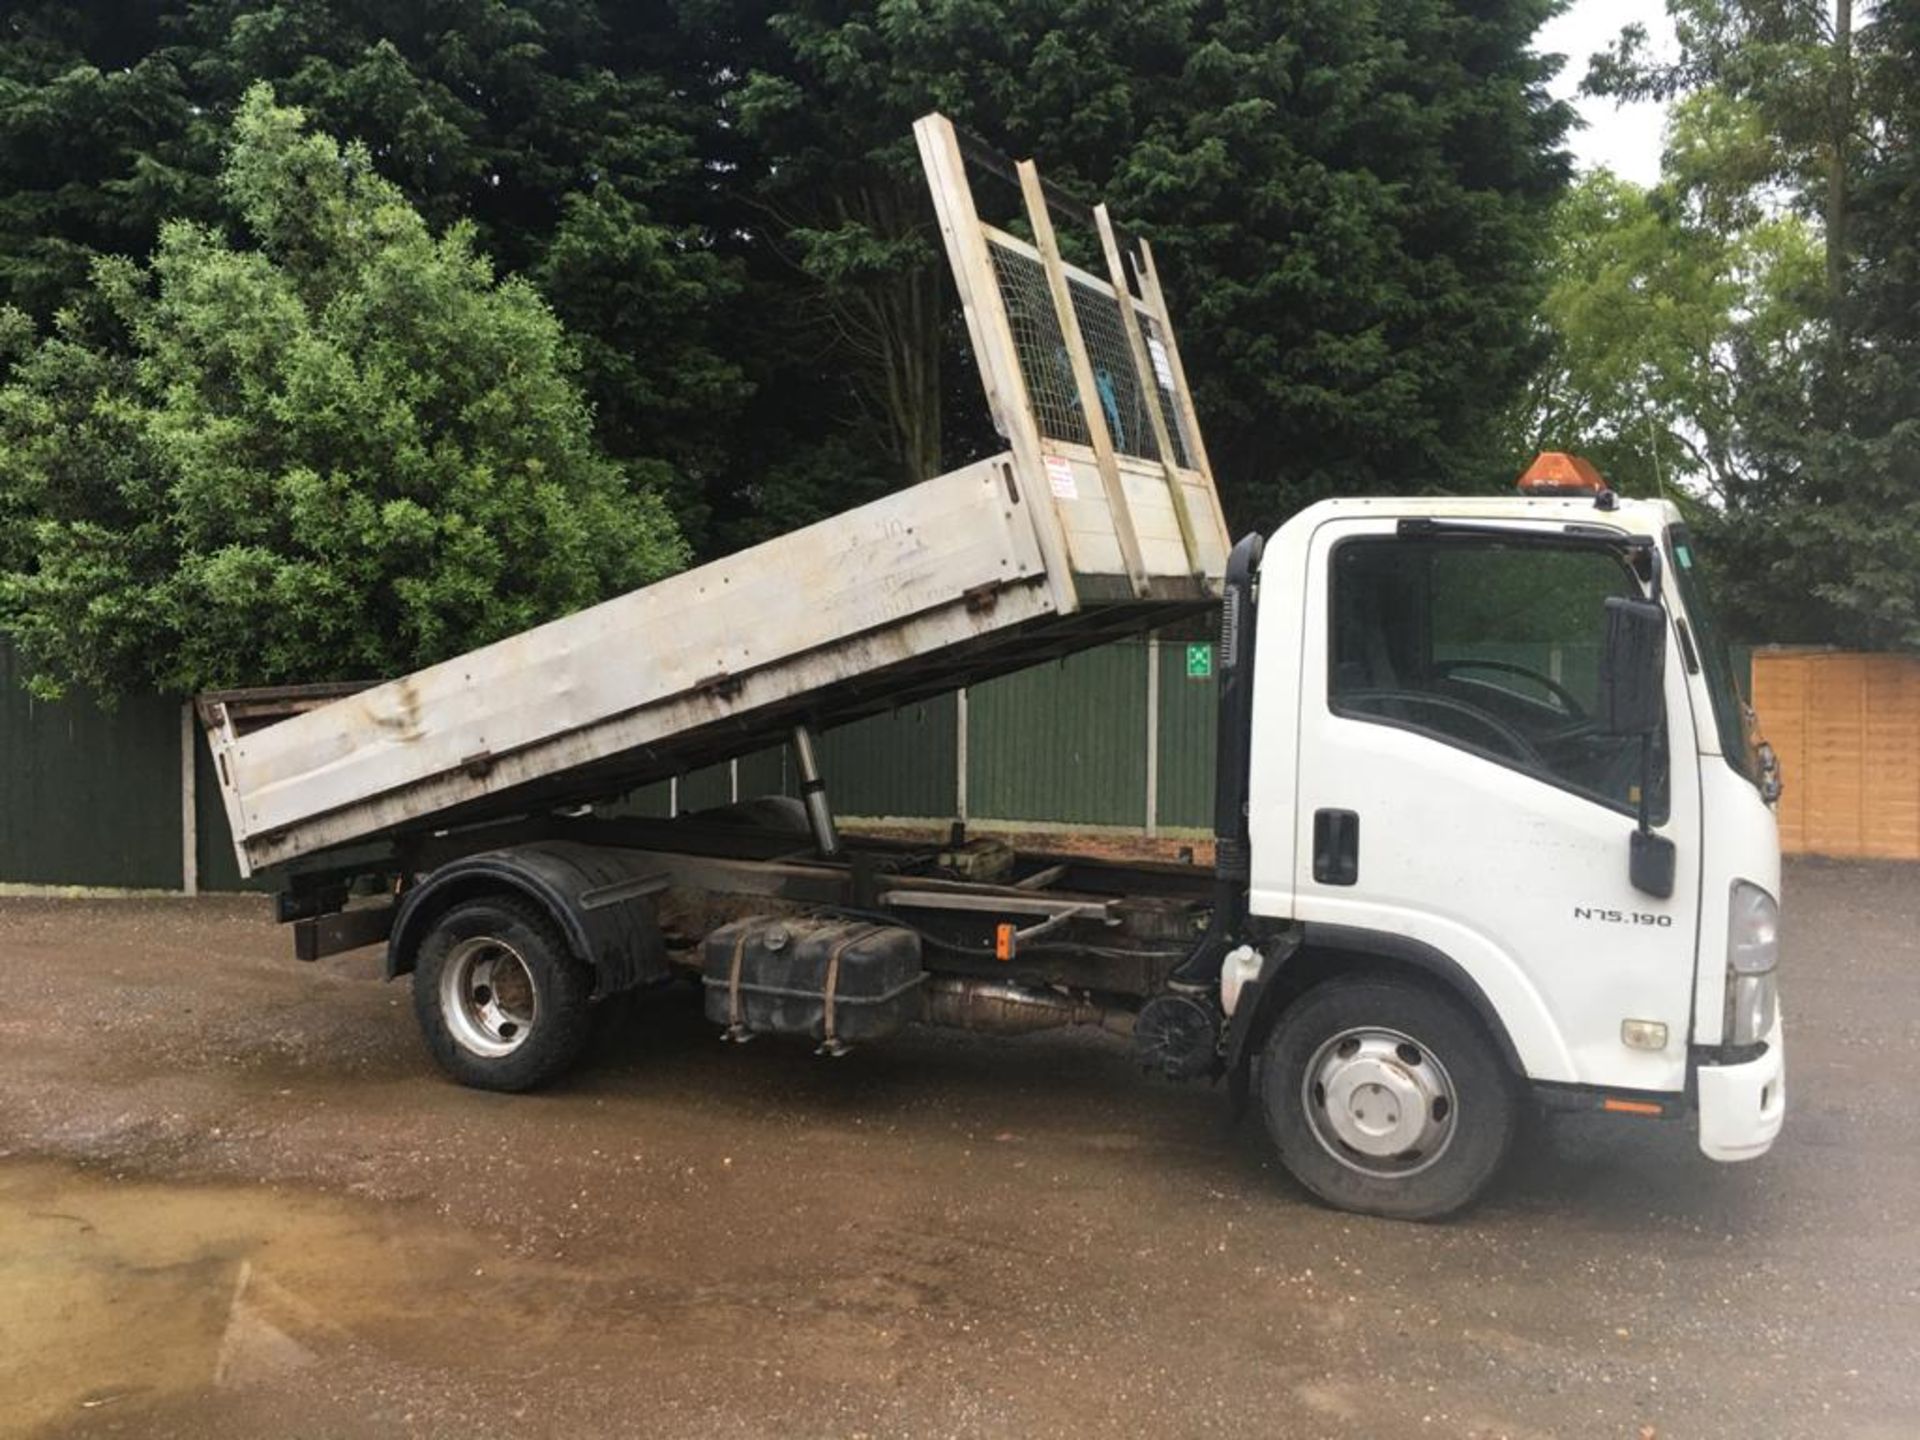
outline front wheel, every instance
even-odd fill
[[[527,903],[503,896],[462,901],[439,918],[421,945],[413,977],[414,1010],[427,1046],[439,1066],[461,1084],[489,1090],[524,1091],[549,1081],[577,1061],[591,1034],[591,974],[576,960],[549,919]]]
[[[1517,1107],[1513,1082],[1481,1025],[1457,1001],[1433,988],[1386,977],[1355,977],[1328,981],[1305,994],[1282,1015],[1263,1052],[1261,1089],[1268,1126],[1288,1170],[1317,1197],[1341,1209],[1401,1219],[1434,1219],[1458,1210],[1475,1200],[1501,1165],[1515,1127]]]

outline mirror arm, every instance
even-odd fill
[[[1653,776],[1653,730],[1648,730],[1641,733],[1640,776],[1638,813],[1638,831],[1645,836],[1652,834],[1650,819],[1650,793]],[[1644,545],[1648,564],[1648,601],[1662,605],[1663,579],[1662,557],[1657,543],[1647,540]]]
[[[1653,832],[1650,820],[1651,808],[1651,789],[1654,777],[1653,752],[1653,731],[1642,732],[1640,750],[1640,774],[1641,778],[1638,801],[1638,830],[1643,835],[1649,835]]]
[[[1643,732],[1641,743],[1641,766],[1642,778],[1639,808],[1639,827],[1642,834],[1650,834],[1650,792],[1653,775],[1653,730]],[[1649,544],[1648,553],[1650,571],[1649,598],[1664,609],[1663,598],[1663,562],[1658,543]]]

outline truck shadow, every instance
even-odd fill
[[[1137,1073],[1125,1043],[1111,1036],[1063,1030],[1019,1037],[966,1034],[916,1026],[883,1041],[857,1046],[841,1057],[819,1055],[810,1041],[796,1036],[756,1036],[744,1044],[727,1043],[704,1013],[701,994],[691,987],[674,985],[633,998],[624,1012],[608,1015],[580,1072],[582,1084],[656,1084],[666,1078],[734,1088],[724,1077],[738,1076],[737,1086],[755,1091],[773,1078],[807,1101],[905,1099],[914,1088],[978,1087],[981,1091],[1044,1080],[1059,1098],[1096,1097],[1117,1078]]]
[[[605,1018],[589,1058],[563,1088],[605,1100],[685,1093],[726,1123],[782,1117],[889,1124],[946,1119],[973,1132],[1016,1131],[1028,1141],[1078,1150],[1095,1137],[1130,1174],[1144,1165],[1244,1200],[1322,1208],[1282,1168],[1256,1104],[1236,1120],[1221,1086],[1169,1084],[1144,1073],[1116,1037],[1066,1030],[1004,1039],[918,1028],[836,1059],[818,1056],[805,1040],[761,1036],[746,1045],[722,1044],[695,988],[677,986],[647,994]],[[1698,1153],[1691,1125],[1573,1115],[1529,1115],[1504,1168],[1478,1205],[1451,1224],[1509,1226],[1546,1218],[1603,1233],[1699,1232],[1738,1239],[1763,1225],[1772,1198],[1751,1167],[1718,1165]]]
[[[1094,1134],[1109,1148],[1207,1154],[1223,1134],[1219,1096],[1204,1086],[1176,1086],[1144,1075],[1123,1040],[1093,1030],[1060,1030],[1012,1038],[917,1027],[836,1058],[818,1055],[810,1042],[797,1037],[759,1036],[745,1044],[724,1043],[692,986],[656,990],[607,1015],[582,1066],[559,1088],[609,1101],[676,1094],[730,1119],[763,1119],[772,1114],[874,1123],[925,1122],[930,1115],[990,1134],[1012,1128],[1031,1138],[1077,1143]]]

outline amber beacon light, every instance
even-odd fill
[[[1565,452],[1542,452],[1520,477],[1517,486],[1519,493],[1529,496],[1600,495],[1610,488],[1595,466],[1584,458]]]

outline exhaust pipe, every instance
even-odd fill
[[[982,1032],[1022,1034],[1081,1025],[1098,1026],[1116,1035],[1132,1035],[1134,1012],[1047,990],[1033,989],[1001,981],[930,975],[922,985],[922,1023]]]

